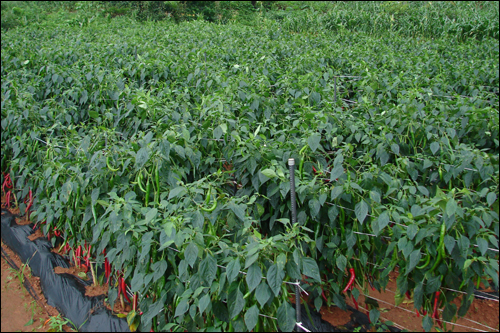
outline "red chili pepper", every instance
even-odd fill
[[[131,302],[127,294],[126,289],[126,284],[124,279],[122,276],[121,281],[122,287],[122,291],[127,302],[130,303],[131,303]]]
[[[328,303],[327,299],[324,293],[324,291],[322,291],[322,296],[326,303],[327,302]]]
[[[416,309],[415,309],[417,317],[420,317],[420,314],[418,310]]]
[[[13,186],[10,175],[8,172],[5,177],[4,182],[2,185],[2,189],[5,194],[6,192],[5,188],[9,189],[12,189]]]
[[[10,208],[11,206],[10,199],[11,195],[11,191],[8,191],[6,195],[6,197],[7,207]]]
[[[315,173],[316,175],[317,171],[314,166],[312,168],[314,173]]]
[[[405,294],[408,299],[411,299],[411,295],[409,291],[405,291],[407,292]]]
[[[110,275],[111,271],[111,267],[109,262],[107,258],[105,258],[105,276],[107,280],[107,282],[105,283],[109,284]]]
[[[82,248],[81,245],[79,245],[75,252],[76,259],[76,263],[75,263],[77,267],[80,267],[80,260],[81,252]]]
[[[91,245],[89,244],[87,249],[87,253],[85,258],[85,262],[87,267],[90,267],[90,257],[91,249]],[[87,272],[88,268],[87,269],[85,272]]]
[[[440,291],[436,291],[435,295],[434,304],[434,308],[432,316],[432,318],[437,319],[439,319],[438,312],[438,305],[440,293]]]
[[[355,298],[354,295],[350,295],[352,296],[352,299],[354,303],[356,310],[360,311],[359,310],[359,308],[358,303]]]
[[[355,272],[354,268],[350,268],[349,271],[351,275],[348,283],[344,289],[343,292],[347,292],[351,287],[353,284],[355,280]]]
[[[366,314],[368,318],[369,323],[371,324],[370,315],[369,317],[369,312],[367,309]]]
[[[137,291],[135,294],[134,292],[133,299],[133,310],[136,311],[138,303],[138,296]]]
[[[120,279],[122,278],[119,278],[118,289],[118,294],[117,298],[119,298],[122,291],[122,286],[121,281]]]

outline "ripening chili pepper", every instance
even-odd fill
[[[367,281],[368,279],[368,282],[372,290],[375,291],[375,290],[374,286],[372,282],[372,278],[371,275],[369,275]]]
[[[346,292],[352,287],[355,280],[355,272],[354,268],[350,268],[349,271],[351,275],[348,283],[344,289],[343,292]]]

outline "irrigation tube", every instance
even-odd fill
[[[295,179],[294,175],[295,167],[295,160],[291,157],[288,161],[290,176],[290,186],[291,200],[292,222],[293,227],[297,223],[296,212],[296,208],[295,185]],[[296,306],[296,323],[297,323],[296,327],[298,332],[303,332],[301,324],[300,301],[299,281],[296,279],[295,294],[296,298],[295,302]]]

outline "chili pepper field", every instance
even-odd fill
[[[20,214],[78,269],[94,276],[94,284],[109,285],[106,301],[111,309],[118,303],[129,305],[127,320],[130,330],[292,331],[296,325],[296,312],[291,302],[297,281],[312,306],[318,310],[326,304],[345,309],[370,293],[384,291],[393,272],[397,270],[395,304],[410,298],[424,330],[446,329],[446,324],[466,315],[478,289],[498,290],[499,180],[499,36],[467,39],[406,37],[394,32],[375,36],[359,32],[323,30],[297,33],[273,21],[256,27],[234,24],[219,25],[205,22],[136,22],[125,16],[78,26],[62,23],[55,26],[28,25],[2,33],[1,72],[2,192],[7,208],[19,208]],[[292,224],[289,158],[295,159],[296,224]],[[374,305],[368,314],[372,325],[380,324],[380,309]]]

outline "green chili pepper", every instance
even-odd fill
[[[430,272],[432,272],[436,269],[439,264],[441,260],[441,251],[438,251],[438,256],[433,266],[431,267]]]
[[[157,283],[156,288],[156,290],[157,296],[161,295],[161,293],[165,285],[166,281],[165,276],[161,276]]]
[[[341,216],[339,223],[340,221],[341,232],[343,236],[345,233],[344,222],[345,224],[345,213],[343,208],[340,208],[340,212]]]
[[[215,196],[213,205],[209,208],[205,208],[202,206],[200,206],[200,209],[206,212],[210,212],[209,213],[215,210],[217,206],[217,196],[216,198]]]
[[[301,160],[299,164],[299,172],[300,178],[302,181],[303,177],[303,166],[305,158],[303,155],[301,158]]]
[[[159,178],[159,173],[158,166],[157,164],[155,171],[156,190],[155,201],[155,202],[158,206],[159,204],[160,191]]]
[[[209,185],[208,191],[205,201],[205,205],[208,205],[210,203],[211,193],[211,186]]]
[[[110,162],[110,157],[109,154],[106,158],[106,162],[107,166],[110,170],[114,172],[119,171],[119,168],[115,168],[117,169],[111,167]]]
[[[143,188],[142,183],[142,173],[140,170],[136,178],[136,182],[137,182],[141,191],[145,193],[147,191]]]
[[[147,207],[149,203],[149,198],[151,189],[151,185],[150,180],[148,175],[146,186],[145,204],[146,208]]]
[[[430,262],[431,256],[428,252],[427,257],[425,264],[415,267],[418,269],[422,269],[426,268],[429,264]]]

